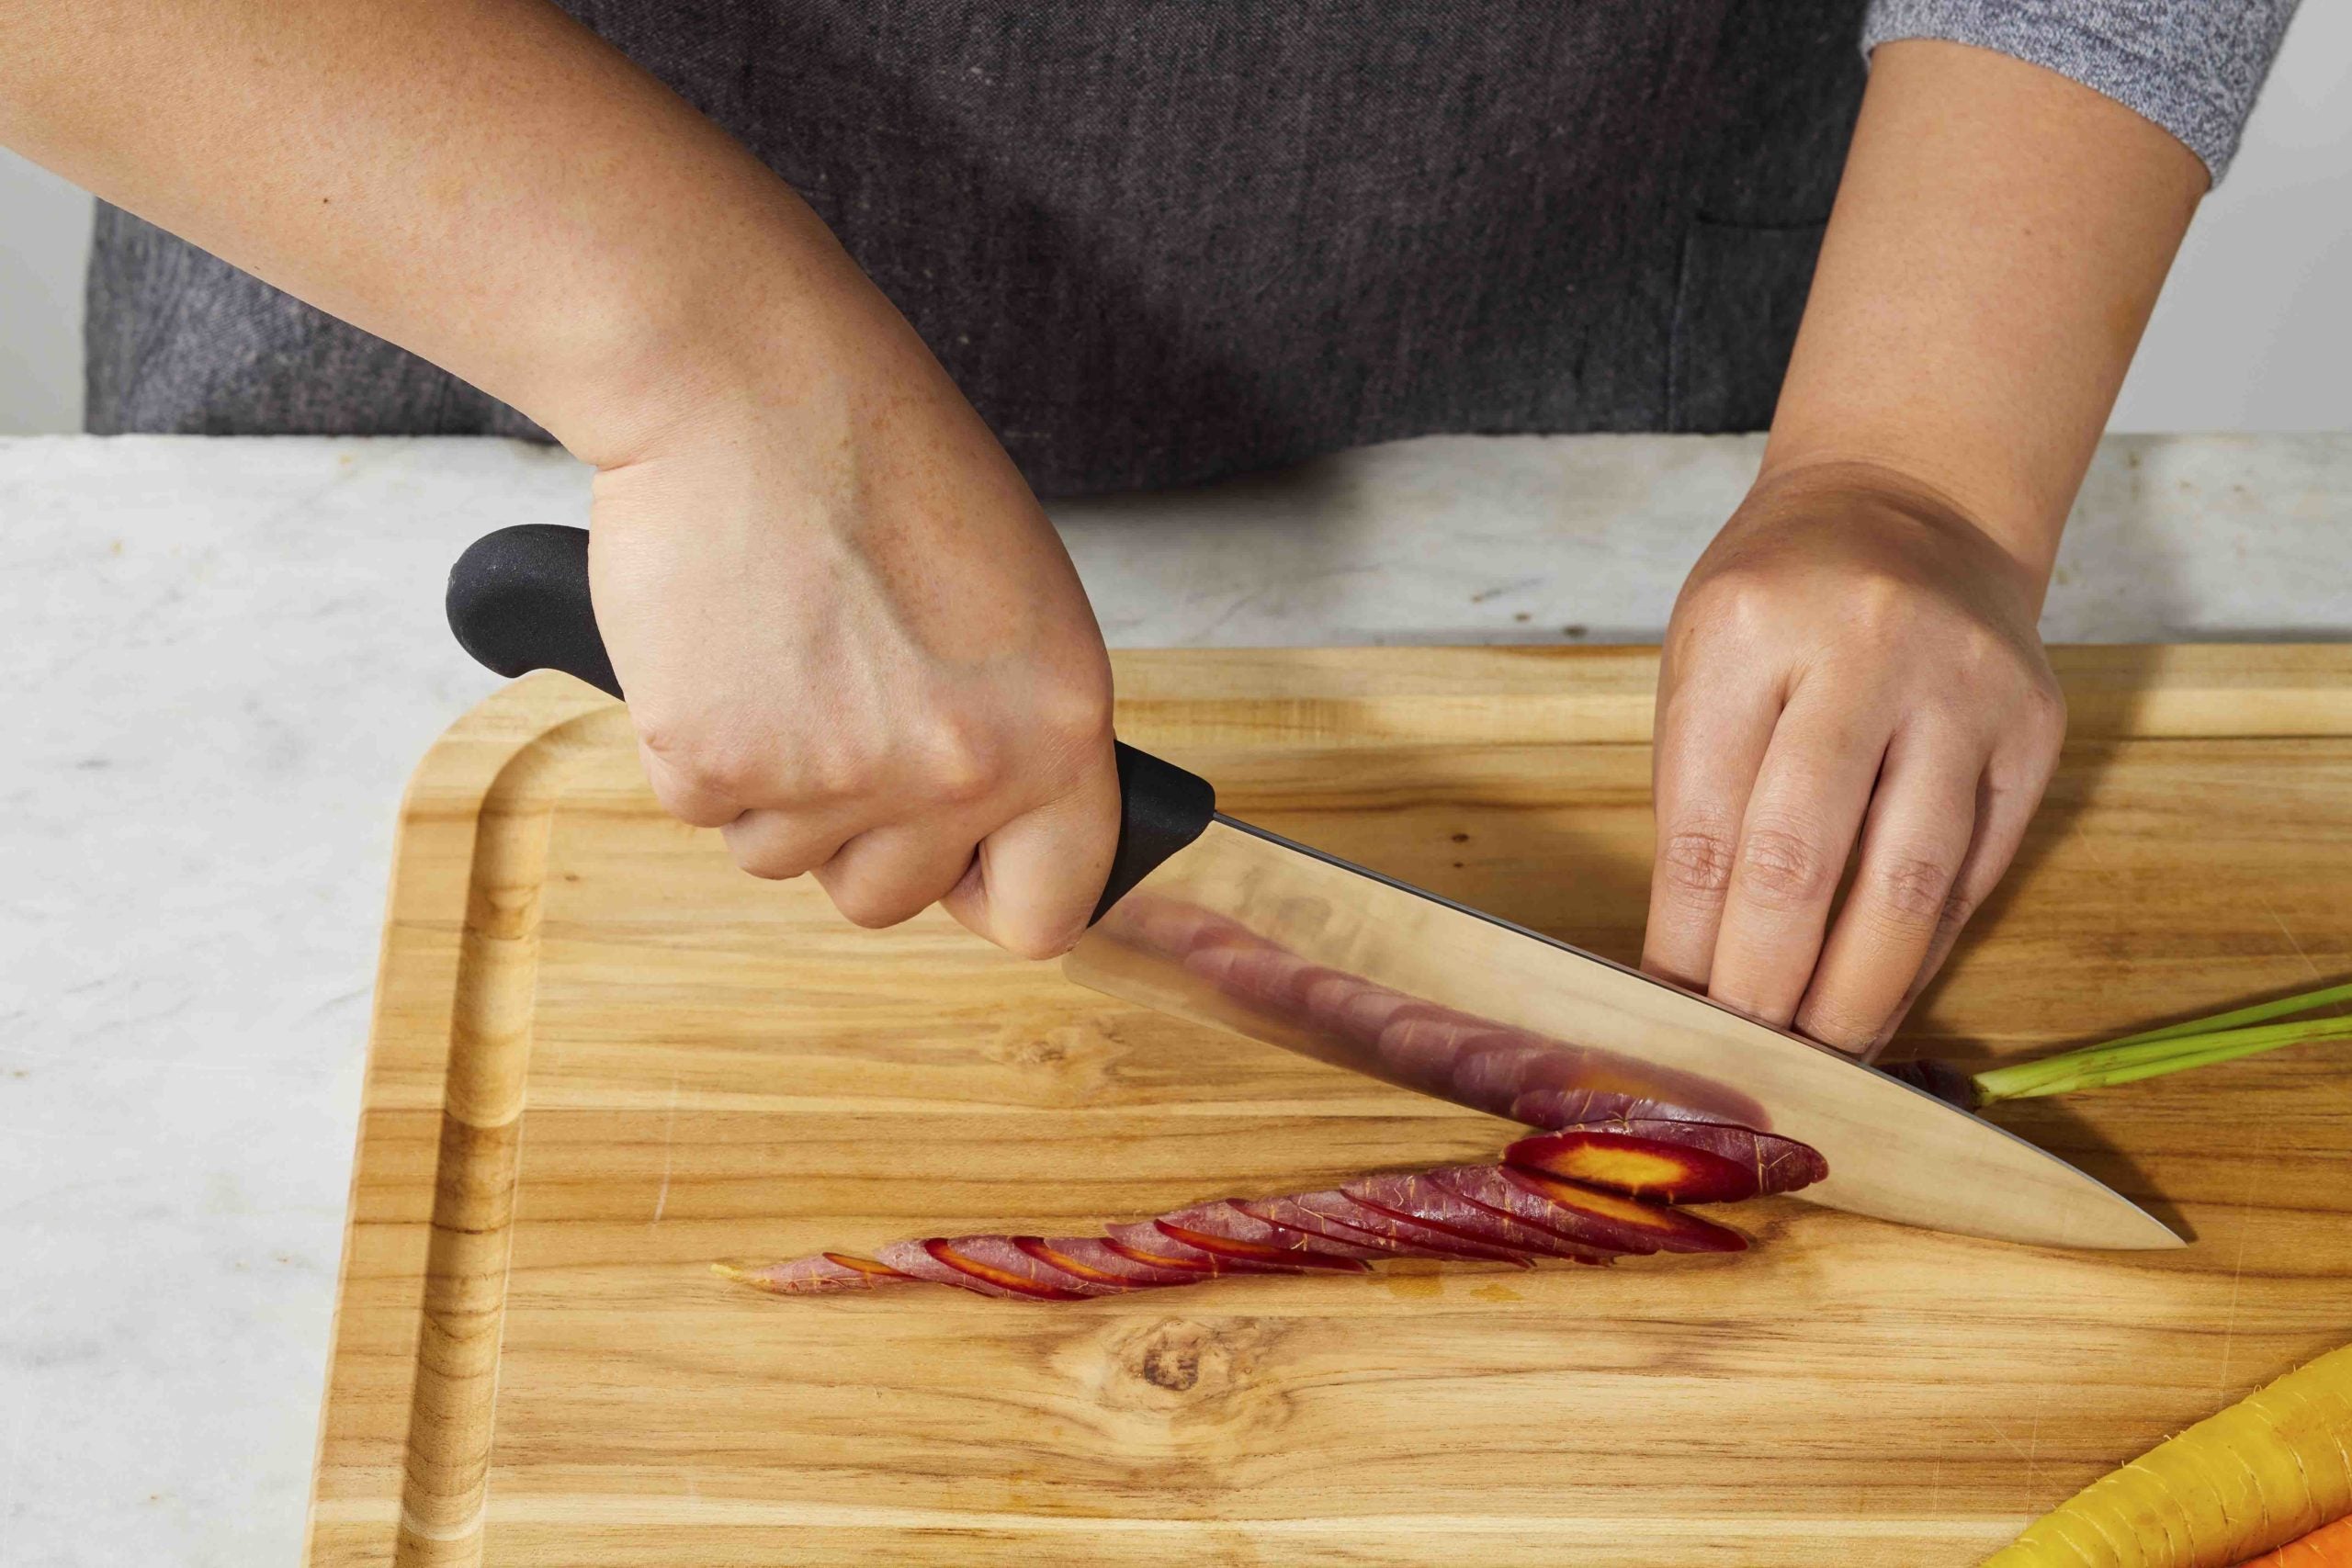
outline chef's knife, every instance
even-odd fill
[[[1827,1048],[1750,1021],[1677,987],[1219,814],[1207,782],[1121,743],[1116,751],[1124,809],[1115,863],[1089,931],[1064,964],[1078,983],[1168,1013],[1234,1032],[1479,1110],[1539,1125],[1616,1113],[1730,1121],[1805,1141],[1826,1156],[1830,1175],[1803,1196],[1834,1208],[1951,1232],[2066,1247],[2152,1248],[2182,1245],[2169,1227],[2086,1174],[1963,1110]],[[590,606],[585,530],[524,525],[480,539],[454,566],[447,600],[451,626],[467,651],[501,675],[556,668],[621,696]]]

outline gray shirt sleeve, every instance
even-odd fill
[[[1930,37],[1985,48],[2052,70],[2116,100],[2177,137],[2205,163],[2215,183],[2225,172],[2298,0],[1871,0],[1864,23],[1864,51],[1893,39]]]

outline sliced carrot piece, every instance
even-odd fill
[[[1621,1251],[1733,1252],[1746,1249],[1745,1237],[1687,1212],[1601,1191],[1540,1172],[1505,1168],[1506,1179],[1551,1201],[1558,1212],[1552,1227],[1598,1247]]]
[[[1356,1238],[1331,1235],[1280,1224],[1250,1210],[1241,1201],[1228,1199],[1170,1212],[1159,1217],[1163,1224],[1235,1241],[1261,1243],[1295,1251],[1299,1249],[1362,1261],[1395,1256],[1394,1250],[1359,1243]]]
[[[1524,1223],[1504,1211],[1473,1202],[1458,1191],[1422,1174],[1361,1179],[1344,1185],[1340,1190],[1368,1208],[1421,1224],[1452,1236],[1522,1254],[1567,1257],[1590,1257],[1589,1249],[1546,1228]]]
[[[1423,1251],[1419,1242],[1409,1244],[1397,1235],[1369,1228],[1377,1217],[1366,1212],[1356,1215],[1366,1224],[1355,1224],[1309,1208],[1295,1196],[1272,1199],[1247,1201],[1239,1205],[1245,1213],[1262,1220],[1274,1228],[1320,1242],[1352,1247],[1367,1258],[1436,1255]],[[1446,1251],[1442,1255],[1459,1260],[1487,1260],[1487,1254],[1466,1251]],[[1329,1200],[1342,1197],[1335,1191],[1307,1196]],[[1444,1240],[1434,1233],[1424,1233],[1432,1245]]]
[[[1157,1220],[1126,1223],[1107,1227],[1108,1240],[1131,1255],[1148,1254],[1155,1259],[1171,1256],[1180,1265],[1204,1264],[1211,1271],[1220,1273],[1278,1273],[1305,1272],[1317,1265],[1296,1262],[1287,1253],[1278,1259],[1265,1259],[1201,1247],[1170,1234]]]
[[[1102,1237],[1013,1237],[1014,1245],[1032,1257],[1084,1282],[1149,1288],[1193,1283],[1209,1277],[1192,1269],[1176,1269],[1148,1265],[1118,1252]]]
[[[1286,1269],[1307,1269],[1362,1273],[1368,1268],[1363,1262],[1326,1253],[1314,1252],[1299,1247],[1284,1247],[1273,1243],[1239,1240],[1186,1228],[1162,1219],[1153,1223],[1163,1234],[1198,1250],[1238,1260],[1275,1264]]]
[[[744,1265],[713,1263],[711,1270],[726,1279],[775,1294],[820,1294],[870,1289],[882,1284],[911,1281],[913,1277],[870,1259],[835,1253],[823,1253],[774,1263]]]
[[[990,1234],[953,1237],[932,1247],[933,1255],[954,1266],[976,1270],[980,1277],[1012,1289],[1020,1289],[1019,1280],[1054,1299],[1060,1299],[1058,1292],[1071,1292],[1086,1298],[1120,1293],[1137,1288],[1134,1281],[1099,1281],[1080,1280],[1019,1247],[1011,1235]]]
[[[1532,1268],[1532,1258],[1521,1252],[1427,1224],[1408,1215],[1363,1203],[1341,1190],[1304,1195],[1290,1201],[1307,1215],[1334,1221],[1364,1232],[1403,1255],[1464,1261],[1501,1261],[1521,1268]]]
[[[922,1280],[954,1287],[977,1294],[1002,1299],[1035,1300],[1030,1292],[1012,1289],[950,1264],[929,1250],[932,1244],[944,1238],[911,1239],[896,1240],[876,1250],[880,1260],[888,1266]]]
[[[1504,1151],[1505,1164],[1542,1171],[1623,1194],[1678,1202],[1731,1201],[1798,1190],[1827,1176],[1827,1165],[1819,1153],[1803,1143],[1739,1126],[1660,1118],[1614,1120],[1568,1127],[1518,1141]]]

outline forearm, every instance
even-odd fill
[[[734,367],[678,351],[686,343],[762,352],[747,324],[820,319],[854,289],[854,269],[808,209],[760,164],[656,81],[543,0],[455,0],[428,6],[387,0],[288,6],[277,0],[0,0],[0,139],[96,192],[331,312],[414,351],[523,409],[591,460],[624,457],[651,421],[727,378]]]
[[[1859,462],[1890,468],[1933,491],[1984,529],[2041,584],[2052,568],[2061,528],[2181,237],[2209,181],[2199,159],[2168,133],[2089,89],[2040,68],[1959,44],[1913,39],[1880,47],[1764,461],[1767,480],[1817,463]]]

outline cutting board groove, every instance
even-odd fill
[[[1500,1124],[1122,1008],[978,948],[932,917],[881,937],[838,926],[808,890],[751,884],[644,795],[624,712],[566,677],[533,676],[491,697],[427,754],[403,806],[306,1561],[316,1565],[828,1562],[1422,1562],[1462,1559],[1660,1564],[1963,1563],[2105,1462],[2352,1331],[2352,1089],[2312,1051],[2236,1068],[2238,1140],[2215,1135],[2211,1088],[2147,1085],[2129,1100],[2033,1109],[2014,1124],[2187,1220],[2200,1240],[2176,1262],[2068,1257],[1924,1235],[1782,1202],[1741,1215],[1762,1245],[1749,1258],[1573,1280],[1468,1269],[1362,1281],[1261,1281],[1054,1313],[930,1294],[842,1303],[772,1303],[709,1282],[708,1258],[981,1226],[1075,1224],[1219,1190],[1310,1184],[1362,1168],[1474,1156],[1496,1146]],[[2004,1055],[2352,970],[2342,885],[2352,853],[2352,649],[2281,646],[2061,650],[2075,724],[2067,770],[1990,934],[1924,1010],[1920,1031],[1939,1051]],[[1121,732],[1212,772],[1237,809],[1621,956],[1638,933],[1652,654],[1643,650],[1405,649],[1121,654]],[[1866,1397],[1932,1473],[1893,1487],[1818,1417]],[[1434,1469],[1408,1436],[1419,1420],[1429,1443],[1490,1456],[1476,1477]],[[2089,953],[2129,980],[2102,995],[2057,995]],[[1650,1447],[1649,1466],[1593,1437],[1614,1428]],[[1761,1291],[1793,1303],[1785,1323],[1756,1310]],[[2020,1369],[1979,1364],[1999,1335]],[[1363,1487],[1323,1472],[1343,1450]]]
[[[594,712],[560,720],[517,746],[481,795],[457,964],[443,1103],[395,1562],[404,1568],[480,1562],[525,1088],[528,1066],[543,884],[550,818],[570,761],[587,735],[616,728],[613,713]]]

